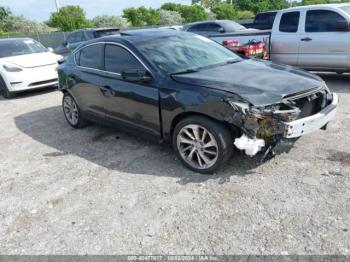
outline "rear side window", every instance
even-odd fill
[[[101,68],[101,64],[100,62],[102,57],[102,53],[103,49],[101,44],[97,44],[85,47],[78,53],[81,53],[75,57],[79,56],[79,60],[78,65],[89,68],[98,69],[103,69]]]
[[[298,31],[299,20],[300,16],[300,12],[287,12],[289,13],[284,13],[281,18],[280,24],[279,28],[280,32],[295,33]]]
[[[308,32],[335,32],[337,27],[337,25],[336,27],[338,21],[346,21],[346,19],[339,14],[333,11],[323,10],[312,10],[307,12],[306,18],[305,31]]]
[[[254,24],[257,24],[267,26],[272,26],[273,23],[277,13],[276,12],[273,12],[269,13],[265,13],[257,14],[257,15],[254,21]]]
[[[143,69],[143,67],[139,61],[128,51],[120,46],[112,45],[107,44],[105,47],[105,70],[109,72],[117,73],[119,74],[126,69]]]

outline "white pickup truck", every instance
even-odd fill
[[[211,39],[222,44],[226,40],[237,40],[244,45],[250,41],[264,41],[268,49],[270,59],[274,62],[296,66],[313,71],[331,71],[341,73],[346,72],[350,72],[350,3],[346,4],[332,4],[307,6],[291,8],[279,11],[275,18],[272,30],[258,31],[250,31],[235,33],[211,35]]]

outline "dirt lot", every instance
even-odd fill
[[[195,174],[182,167],[169,148],[110,129],[95,125],[82,130],[74,130],[67,125],[61,110],[61,94],[57,92],[32,92],[11,100],[0,99],[0,254],[176,254],[350,254],[350,75],[341,76],[326,73],[323,76],[331,89],[339,93],[341,103],[336,120],[331,123],[327,131],[320,131],[302,138],[291,151],[261,165],[256,157],[252,159],[238,154],[223,172],[215,176],[204,176]]]

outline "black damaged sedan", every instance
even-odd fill
[[[86,42],[75,50],[59,67],[59,88],[63,93],[63,112],[69,124],[75,128],[82,128],[90,122],[107,123],[153,137],[163,142],[172,142],[176,154],[186,167],[194,171],[207,174],[214,172],[231,158],[235,147],[252,157],[260,152],[262,156],[278,152],[283,145],[289,144],[299,137],[327,127],[328,122],[333,119],[336,113],[338,98],[336,94],[330,92],[326,85],[319,77],[293,67],[279,65],[266,61],[243,59],[222,46],[202,36],[171,30],[150,30],[127,31],[117,36],[112,36]]]

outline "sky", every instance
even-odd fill
[[[86,12],[87,18],[92,18],[95,16],[104,14],[113,15],[121,15],[124,8],[133,7],[137,7],[141,6],[157,8],[161,6],[164,2],[171,2],[183,4],[191,4],[191,0],[121,0],[59,0],[60,6],[71,5],[78,5],[82,7]],[[14,14],[18,15],[22,15],[33,20],[42,21],[48,20],[50,14],[56,10],[55,4],[55,0],[0,0],[0,6],[8,7]]]

